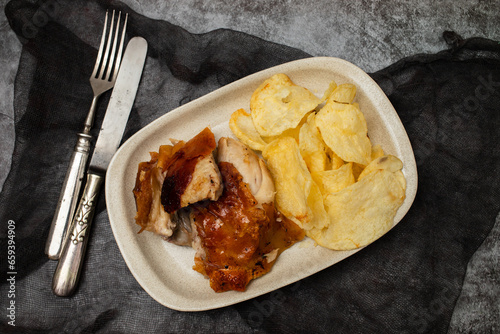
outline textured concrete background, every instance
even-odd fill
[[[421,53],[434,53],[447,47],[441,37],[443,30],[454,30],[465,38],[477,36],[500,40],[500,5],[497,0],[479,1],[442,1],[422,0],[417,2],[405,0],[393,1],[344,1],[314,0],[292,1],[204,0],[181,0],[169,1],[153,0],[146,3],[136,0],[124,0],[133,10],[152,18],[165,20],[182,27],[193,33],[202,33],[221,28],[228,28],[248,33],[272,41],[301,49],[315,56],[333,56],[345,59],[359,66],[367,72],[374,72],[406,56]],[[454,312],[450,332],[479,333],[500,332],[500,233],[500,221],[498,217],[494,229],[470,262],[462,293]],[[3,12],[0,16],[0,131],[0,190],[8,174],[15,136],[13,125],[13,85],[22,46],[10,28]],[[3,9],[8,1],[0,0]]]

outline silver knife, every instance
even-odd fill
[[[134,37],[128,42],[122,61],[95,147],[87,173],[86,185],[76,211],[58,263],[54,274],[52,288],[54,293],[59,296],[69,296],[74,292],[77,285],[84,257],[90,229],[99,193],[109,162],[118,148],[122,138],[137,91],[144,65],[147,51],[147,41],[141,37]]]

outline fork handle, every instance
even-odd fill
[[[92,100],[91,106],[88,113],[85,121],[83,133],[85,134],[89,134],[91,129],[93,125],[94,120],[97,107],[97,101],[100,96],[103,93],[97,93],[97,95],[94,91],[94,96]]]
[[[82,184],[91,145],[90,144],[92,137],[84,133],[79,133],[77,142],[74,148],[62,188],[45,247],[45,252],[50,259],[55,260],[59,259],[64,245],[63,244],[69,229],[70,224],[74,214]]]
[[[85,255],[86,248],[89,238],[90,227],[93,219],[101,186],[104,180],[104,175],[90,171],[87,174],[87,181],[80,201],[71,224],[70,232],[64,245],[63,250],[54,274],[52,288],[54,293],[58,296],[70,296],[76,289],[81,269]]]

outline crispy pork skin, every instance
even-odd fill
[[[158,162],[159,154],[155,152],[151,152],[151,161],[140,163],[135,186],[133,191],[134,193],[137,207],[136,222],[141,228],[140,232],[144,230],[152,232],[166,238],[170,237],[176,224],[172,219],[171,215],[166,212],[161,204],[160,199],[161,189],[163,181],[162,171],[158,166]]]

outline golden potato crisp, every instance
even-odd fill
[[[254,91],[250,103],[250,114],[241,109],[231,115],[230,128],[239,139],[253,149],[261,151],[274,180],[276,192],[275,203],[279,211],[302,228],[306,234],[321,246],[335,250],[348,250],[366,246],[387,232],[393,225],[395,215],[405,198],[406,180],[402,172],[403,164],[397,157],[385,153],[380,145],[372,145],[368,133],[367,123],[359,105],[355,100],[357,89],[352,83],[338,84],[332,80],[320,100],[305,88],[294,84],[286,74],[276,74],[265,81]]]
[[[403,166],[403,164],[400,159],[392,155],[386,155],[388,156],[383,156],[376,159],[371,162],[361,173],[358,177],[358,181],[360,180],[370,173],[376,170],[383,170],[381,169],[387,170],[390,172],[395,172],[401,170]]]
[[[385,155],[385,154],[381,146],[379,145],[374,145],[373,147],[372,145],[371,155],[371,159],[372,161],[376,159]]]
[[[335,170],[331,170],[312,172],[311,175],[313,179],[318,185],[320,190],[324,197],[328,195],[339,191],[355,183],[355,179],[352,168],[353,163],[348,163]]]
[[[386,233],[393,225],[393,220],[398,209],[405,199],[405,190],[401,184],[399,176],[400,171],[393,173],[386,170],[377,170],[370,173],[361,180],[338,192],[327,196],[324,201],[329,217],[329,225],[322,229],[311,229],[305,233],[312,238],[320,245],[335,250],[348,250],[366,246]]]
[[[321,102],[325,102],[336,88],[337,88],[337,85],[335,81],[331,81],[328,88],[327,89],[324,93],[322,99],[321,97]]]
[[[250,104],[251,115],[256,129],[261,136],[269,137],[279,135],[283,132],[288,129],[294,128],[298,125],[305,115],[315,109],[321,100],[305,88],[294,84],[288,76],[284,74],[276,74],[263,82],[254,92],[251,97]]]
[[[310,192],[308,196],[307,201],[308,205],[311,210],[312,214],[312,218],[305,224],[304,230],[309,230],[313,228],[320,229],[324,228],[329,223],[322,196],[318,185],[312,180]]]
[[[356,105],[346,104],[329,101],[318,113],[316,117],[316,123],[327,146],[331,148],[341,159],[347,162],[355,162],[364,166],[368,165],[371,160],[371,143],[367,135],[367,125],[363,114]]]
[[[344,165],[344,161],[328,147],[327,148],[327,155],[329,159],[329,169],[337,169]]]
[[[343,103],[349,104],[353,101],[356,94],[356,86],[352,84],[346,83],[338,86],[332,91],[328,97],[328,101]]]
[[[315,123],[315,114],[311,113],[307,118],[307,122],[300,128],[299,137],[299,146],[300,152],[310,172],[321,171],[327,170],[328,157],[326,152],[327,148]]]
[[[243,143],[255,150],[262,151],[267,144],[262,138],[255,128],[251,115],[248,113],[246,113],[244,109],[239,109],[232,114],[229,122],[229,126],[234,135]]]
[[[299,133],[302,126],[306,121],[307,117],[306,115],[301,122],[295,128],[291,128],[286,130],[279,135],[267,137],[263,136],[263,140],[267,143],[269,143],[281,137],[285,137],[286,136],[294,138],[298,143],[299,139]]]
[[[320,228],[326,224],[327,220],[326,212],[323,205],[322,196],[318,186],[314,183],[305,163],[301,156],[297,142],[292,137],[283,137],[276,140],[267,145],[262,153],[275,183],[276,191],[276,205],[279,211],[287,217],[295,222],[302,228],[307,230],[313,227]]]

